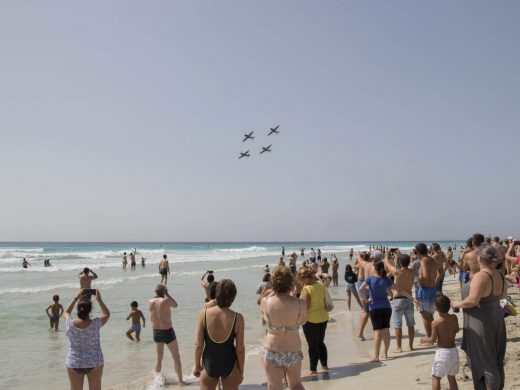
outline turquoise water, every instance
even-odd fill
[[[256,300],[255,290],[263,275],[263,264],[274,266],[278,261],[283,244],[287,254],[295,251],[299,256],[300,248],[320,248],[324,257],[334,253],[341,259],[340,271],[346,263],[348,250],[365,250],[371,245],[383,245],[409,251],[417,242],[366,242],[234,243],[0,243],[0,343],[3,352],[0,357],[0,389],[67,389],[68,383],[64,366],[67,343],[62,320],[59,333],[48,331],[48,320],[44,310],[51,302],[53,294],[59,294],[64,308],[80,287],[76,274],[86,266],[98,273],[99,279],[93,282],[93,287],[101,290],[103,298],[112,314],[108,324],[102,328],[102,347],[105,359],[104,388],[147,388],[151,382],[154,362],[154,349],[150,326],[143,330],[140,344],[130,342],[124,337],[129,323],[124,319],[131,301],[136,299],[148,320],[147,302],[153,295],[154,288],[160,279],[157,270],[157,265],[164,252],[168,255],[172,272],[168,285],[170,292],[179,304],[179,308],[173,311],[173,324],[178,337],[184,373],[189,374],[193,365],[194,329],[197,315],[205,296],[199,284],[200,276],[208,269],[214,270],[217,279],[229,278],[235,281],[239,293],[233,308],[244,314],[246,322],[246,346],[249,357],[256,355],[263,336]],[[136,271],[121,268],[123,251],[129,252],[136,247],[138,264]],[[168,372],[174,371],[171,357],[165,354],[163,369]],[[28,270],[21,269],[21,260],[25,256],[32,265]],[[455,244],[462,245],[460,241],[439,242],[444,247]],[[52,268],[43,268],[43,259],[51,259]],[[146,257],[146,268],[139,266],[141,257]],[[336,294],[342,294],[342,280]]]

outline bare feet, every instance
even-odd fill
[[[371,362],[380,362],[379,358],[375,357],[370,360],[368,361]]]
[[[309,376],[316,376],[318,375],[317,371],[310,371],[306,374]]]
[[[189,385],[189,383],[184,381],[179,381],[179,386],[181,387]]]
[[[397,348],[391,352],[396,353],[401,353],[403,352],[402,349],[403,348]]]
[[[365,336],[359,336],[359,335],[355,338],[359,341],[364,341],[367,340],[363,337]]]

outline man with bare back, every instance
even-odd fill
[[[97,274],[89,268],[85,267],[83,271],[78,274],[78,277],[80,281],[80,288],[83,289],[91,289],[91,282],[96,279],[98,278]]]
[[[368,252],[358,253],[355,267],[358,268],[358,278],[357,287],[359,296],[363,306],[361,312],[360,327],[356,337],[360,340],[364,342],[364,330],[367,324],[369,317],[368,303],[370,296],[369,289],[360,289],[360,287],[368,276],[376,274],[372,260],[382,260],[383,256],[382,252],[374,250],[372,258]]]
[[[166,253],[164,254],[162,259],[159,264],[159,272],[161,276],[161,280],[160,283],[163,284],[167,284],[168,274],[170,274],[169,262],[168,262]]]
[[[420,262],[419,275],[417,296],[419,303],[419,311],[422,317],[427,337],[431,337],[432,328],[433,314],[435,310],[435,299],[437,291],[436,284],[438,269],[437,263],[435,261],[432,257],[428,256],[428,249],[425,243],[418,243],[415,247]]]
[[[471,281],[473,275],[480,271],[480,266],[478,260],[478,253],[479,247],[483,244],[485,239],[483,235],[479,233],[475,233],[472,237],[472,243],[473,249],[469,252],[464,255],[464,264],[463,266],[465,271],[469,272],[469,277]]]
[[[403,315],[405,318],[408,330],[409,350],[412,351],[415,331],[414,308],[414,304],[412,296],[412,288],[414,284],[415,272],[414,268],[409,268],[410,264],[410,255],[402,254],[397,250],[397,257],[395,266],[390,263],[390,251],[386,251],[385,258],[385,266],[391,276],[394,276],[394,283],[391,289],[393,297],[391,301],[392,313],[397,347],[394,352],[398,353],[402,353],[402,331]]]
[[[432,243],[432,257],[435,261],[437,265],[437,276],[436,280],[437,286],[436,284],[437,291],[442,292],[445,274],[446,266],[447,261],[445,256],[441,249],[440,245],[437,243]]]
[[[166,286],[162,284],[157,284],[155,291],[156,296],[149,301],[149,309],[150,317],[153,327],[153,337],[156,347],[156,360],[155,371],[158,376],[160,381],[164,383],[164,379],[161,375],[162,362],[165,343],[171,353],[174,361],[174,368],[178,378],[180,387],[186,384],[183,380],[181,363],[178,345],[175,332],[172,326],[171,313],[171,308],[177,308],[178,304],[168,293]]]

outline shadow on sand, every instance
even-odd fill
[[[322,372],[317,375],[312,377],[308,376],[302,378],[302,382],[311,382],[321,380],[336,380],[348,377],[356,376],[363,372],[371,370],[376,368],[382,366],[382,362],[363,362],[361,363],[355,363],[349,364],[345,366],[333,367],[332,366],[328,372]]]

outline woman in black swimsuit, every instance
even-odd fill
[[[244,320],[242,315],[231,310],[230,307],[236,297],[237,291],[233,282],[228,279],[223,279],[217,283],[215,300],[217,305],[206,309],[200,312],[197,325],[194,375],[200,378],[200,389],[209,390],[215,390],[220,379],[224,390],[238,390],[239,386],[243,379],[244,362],[245,358],[244,331]]]

